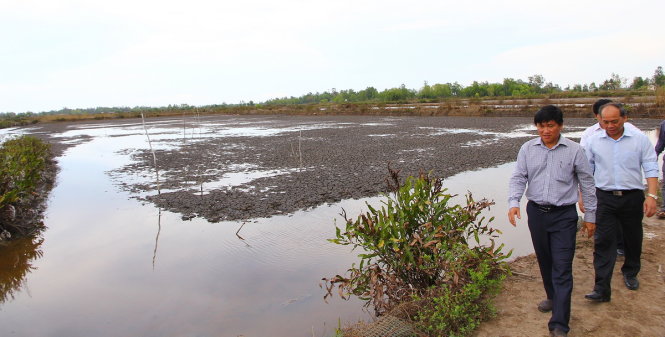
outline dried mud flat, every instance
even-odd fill
[[[521,143],[537,134],[529,129],[534,119],[515,117],[489,118],[475,117],[319,116],[271,115],[267,116],[221,116],[148,119],[160,175],[161,193],[157,193],[152,154],[145,139],[131,153],[132,163],[110,173],[118,185],[161,208],[182,214],[183,218],[202,217],[212,222],[227,220],[240,220],[284,214],[346,199],[374,196],[385,190],[388,164],[401,171],[401,176],[416,175],[420,170],[431,171],[437,176],[446,177],[465,171],[494,166],[514,160]],[[140,119],[37,125],[31,132],[46,138],[60,151],[68,146],[90,140],[89,136],[64,137],[53,138],[49,136],[65,131],[89,128],[126,128],[133,125],[135,134],[143,133]],[[565,128],[573,133],[591,124],[594,119],[565,119]],[[224,186],[224,178],[248,173],[256,176],[231,186]],[[654,128],[659,121],[643,119],[635,122],[643,128]],[[129,178],[140,175],[150,178],[142,182],[136,182]]]
[[[665,337],[665,221],[654,218],[644,218],[644,237],[641,272],[637,275],[641,285],[637,291],[628,290],[623,283],[623,279],[620,269],[624,258],[618,258],[612,280],[612,300],[606,303],[593,303],[585,299],[583,295],[593,290],[594,278],[592,241],[581,234],[578,236],[575,257],[573,264],[574,284],[572,299],[572,308],[569,337],[587,336]],[[551,313],[542,313],[537,310],[537,305],[545,296],[536,259],[533,254],[515,260],[511,265],[515,274],[507,279],[501,293],[495,301],[498,311],[497,317],[482,324],[474,335],[475,337],[522,336],[526,337],[549,336],[547,325]]]

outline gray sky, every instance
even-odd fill
[[[413,1],[223,0],[151,1],[139,0],[0,0],[0,112],[41,111],[102,106],[161,106],[171,104],[201,105],[267,99],[337,89],[360,90],[372,85],[379,90],[403,85],[418,90],[426,80],[429,84],[453,82],[468,86],[473,80],[499,82],[508,77],[526,80],[529,75],[542,74],[546,80],[562,86],[578,83],[602,82],[614,72],[631,81],[634,76],[651,77],[657,65],[665,66],[665,40],[662,27],[665,0],[547,1]]]

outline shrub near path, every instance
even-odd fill
[[[644,236],[641,272],[637,275],[641,285],[637,291],[631,291],[625,287],[620,269],[623,262],[622,258],[618,258],[612,280],[612,300],[607,303],[592,303],[585,299],[584,295],[592,290],[594,280],[593,257],[593,243],[582,235],[578,236],[575,257],[573,264],[574,284],[569,337],[621,336],[632,337],[665,337],[665,221],[653,217],[644,219]],[[502,292],[496,298],[494,302],[497,309],[497,317],[483,323],[473,336],[478,337],[488,337],[507,336],[514,337],[527,336],[531,337],[548,336],[547,324],[551,313],[544,314],[537,310],[537,303],[543,299],[545,294],[534,254],[511,261],[511,269],[515,273],[504,281]]]
[[[345,297],[352,294],[366,301],[367,306],[372,305],[377,315],[394,315],[397,305],[403,319],[412,322],[419,336],[466,336],[475,329],[479,322],[493,315],[492,298],[498,291],[507,270],[503,260],[508,257],[501,252],[502,246],[493,246],[498,231],[489,226],[484,217],[480,217],[481,211],[494,203],[485,199],[475,202],[469,193],[463,206],[449,203],[452,197],[442,186],[442,180],[422,173],[417,177],[408,177],[402,185],[396,171],[390,170],[389,187],[392,193],[378,210],[368,205],[369,211],[353,220],[344,214],[346,225],[344,230],[337,228],[335,238],[328,241],[361,248],[360,263],[351,267],[345,276],[338,275],[329,279],[324,279],[328,293],[326,297],[332,295],[333,287],[338,287],[340,296]],[[480,243],[480,237],[489,238],[491,244],[485,245]],[[348,332],[344,335],[355,336],[355,332]]]

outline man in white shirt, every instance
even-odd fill
[[[585,151],[594,175],[597,199],[596,220],[598,225],[594,242],[594,258],[595,282],[593,291],[584,297],[595,302],[609,302],[611,297],[611,281],[616,260],[616,229],[623,228],[625,256],[621,270],[626,287],[631,290],[637,290],[639,286],[637,275],[641,268],[643,229],[642,221],[644,216],[652,217],[657,211],[658,169],[657,158],[653,146],[645,134],[629,130],[624,127],[628,112],[619,104],[609,102],[600,108],[601,122],[605,130],[601,133],[589,138]],[[645,197],[643,178],[647,181],[648,193]]]
[[[598,122],[595,124],[587,128],[583,133],[580,140],[580,144],[583,148],[587,144],[588,140],[591,136],[595,135],[604,131],[600,123],[601,122],[601,118],[599,114],[599,108],[604,105],[608,103],[612,103],[612,100],[603,98],[596,101],[592,106],[592,110]],[[617,254],[620,256],[624,256],[624,245],[622,231],[620,227],[616,230],[617,236]],[[623,125],[624,128],[628,130],[639,132],[641,133],[641,131],[631,123],[625,122]],[[584,205],[580,197],[579,201],[580,209],[584,213]]]

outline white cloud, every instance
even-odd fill
[[[614,72],[626,77],[650,75],[665,57],[659,24],[665,4],[659,1],[562,1],[551,3],[523,0],[466,2],[440,1],[352,1],[270,0],[222,1],[125,0],[109,1],[65,0],[0,0],[0,40],[8,52],[0,53],[0,111],[35,111],[104,105],[157,105],[173,103],[205,104],[267,99],[273,93],[297,95],[320,90],[396,86],[402,83],[418,87],[425,79],[431,83],[444,82],[499,81],[506,77],[521,78],[542,73],[546,79],[562,85],[602,80]],[[620,45],[614,53],[603,53],[606,45]]]
[[[496,75],[495,80],[502,76],[524,79],[533,74],[543,74],[547,80],[562,85],[581,83],[600,82],[610,77],[611,73],[616,73],[622,76],[631,78],[635,76],[649,76],[662,61],[665,54],[665,45],[657,32],[631,31],[623,33],[532,45],[511,49],[496,55],[482,68]]]

